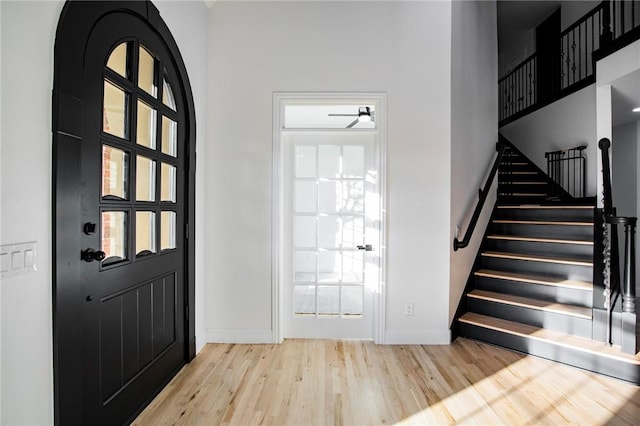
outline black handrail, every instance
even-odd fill
[[[503,141],[496,142],[496,149],[498,153],[494,162],[490,173],[483,189],[480,189],[479,194],[479,199],[462,241],[459,241],[457,237],[454,238],[453,245],[454,251],[467,247],[475,229],[478,220],[484,206],[485,202],[501,161],[504,152],[507,146]]]

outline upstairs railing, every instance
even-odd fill
[[[481,213],[494,180],[507,145],[502,139],[504,137],[500,136],[500,140],[496,144],[496,149],[498,153],[492,165],[491,170],[483,188],[479,189],[479,199],[472,216],[462,241],[459,241],[457,237],[454,238],[453,245],[454,251],[467,247],[470,241]]]
[[[604,0],[577,21],[560,33],[559,48],[559,66],[546,64],[538,59],[537,53],[532,54],[499,80],[499,114],[500,126],[505,124],[549,103],[568,95],[594,82],[595,62],[593,53],[605,47],[611,47],[613,42],[631,35],[635,37],[640,36],[633,31],[640,26],[640,1],[614,1]],[[552,80],[550,84],[539,85],[542,75]]]
[[[560,40],[561,48],[560,58],[561,64],[560,89],[564,90],[594,75],[594,65],[592,53],[600,48],[600,37],[603,21],[606,21],[606,10],[607,2],[602,2],[573,24],[561,32],[561,36]]]
[[[549,185],[548,195],[552,198],[560,198],[560,188],[565,191],[574,198],[582,198],[586,196],[586,159],[584,155],[584,150],[588,147],[585,145],[576,147],[544,153],[547,160],[547,174],[551,181]]]
[[[605,303],[604,307],[607,311],[607,343],[611,344],[612,311],[620,292],[622,296],[622,314],[636,314],[636,292],[635,231],[637,218],[616,216],[616,211],[613,204],[609,152],[611,144],[610,139],[602,138],[598,145],[602,154],[603,192],[603,217],[605,225],[603,229],[604,289]],[[618,225],[624,226],[625,236],[623,269],[625,278],[620,283],[620,271],[618,239]],[[635,320],[633,326],[629,331],[632,344],[626,343],[623,328],[622,345],[623,351],[635,354],[637,350]]]
[[[501,121],[533,106],[537,103],[537,91],[536,87],[537,77],[537,55],[534,53],[518,65],[508,74],[499,80],[499,98],[500,110],[499,119]]]

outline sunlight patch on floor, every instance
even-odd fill
[[[605,424],[614,420],[633,425],[637,419],[627,419],[620,415],[627,401],[637,396],[638,387],[604,377],[596,379],[597,385],[593,383],[592,373],[544,360],[531,357],[526,357],[427,407],[421,407],[412,415],[396,423],[396,425],[473,424],[509,425],[514,424]],[[607,397],[601,398],[595,403],[589,396],[591,392],[602,393],[597,387],[612,385]],[[468,379],[471,373],[463,367],[455,371],[462,381]],[[588,405],[588,411],[579,409]]]

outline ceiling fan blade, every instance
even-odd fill
[[[359,118],[356,118],[355,120],[345,127],[347,128],[351,128],[356,125],[359,121]]]

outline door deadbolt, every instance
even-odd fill
[[[83,229],[83,230],[86,235],[90,235],[95,233],[96,232],[97,224],[92,222],[88,222],[84,224]]]
[[[97,251],[91,248],[88,248],[82,252],[82,260],[86,261],[87,262],[100,261],[104,260],[106,256],[105,252],[99,250]]]

